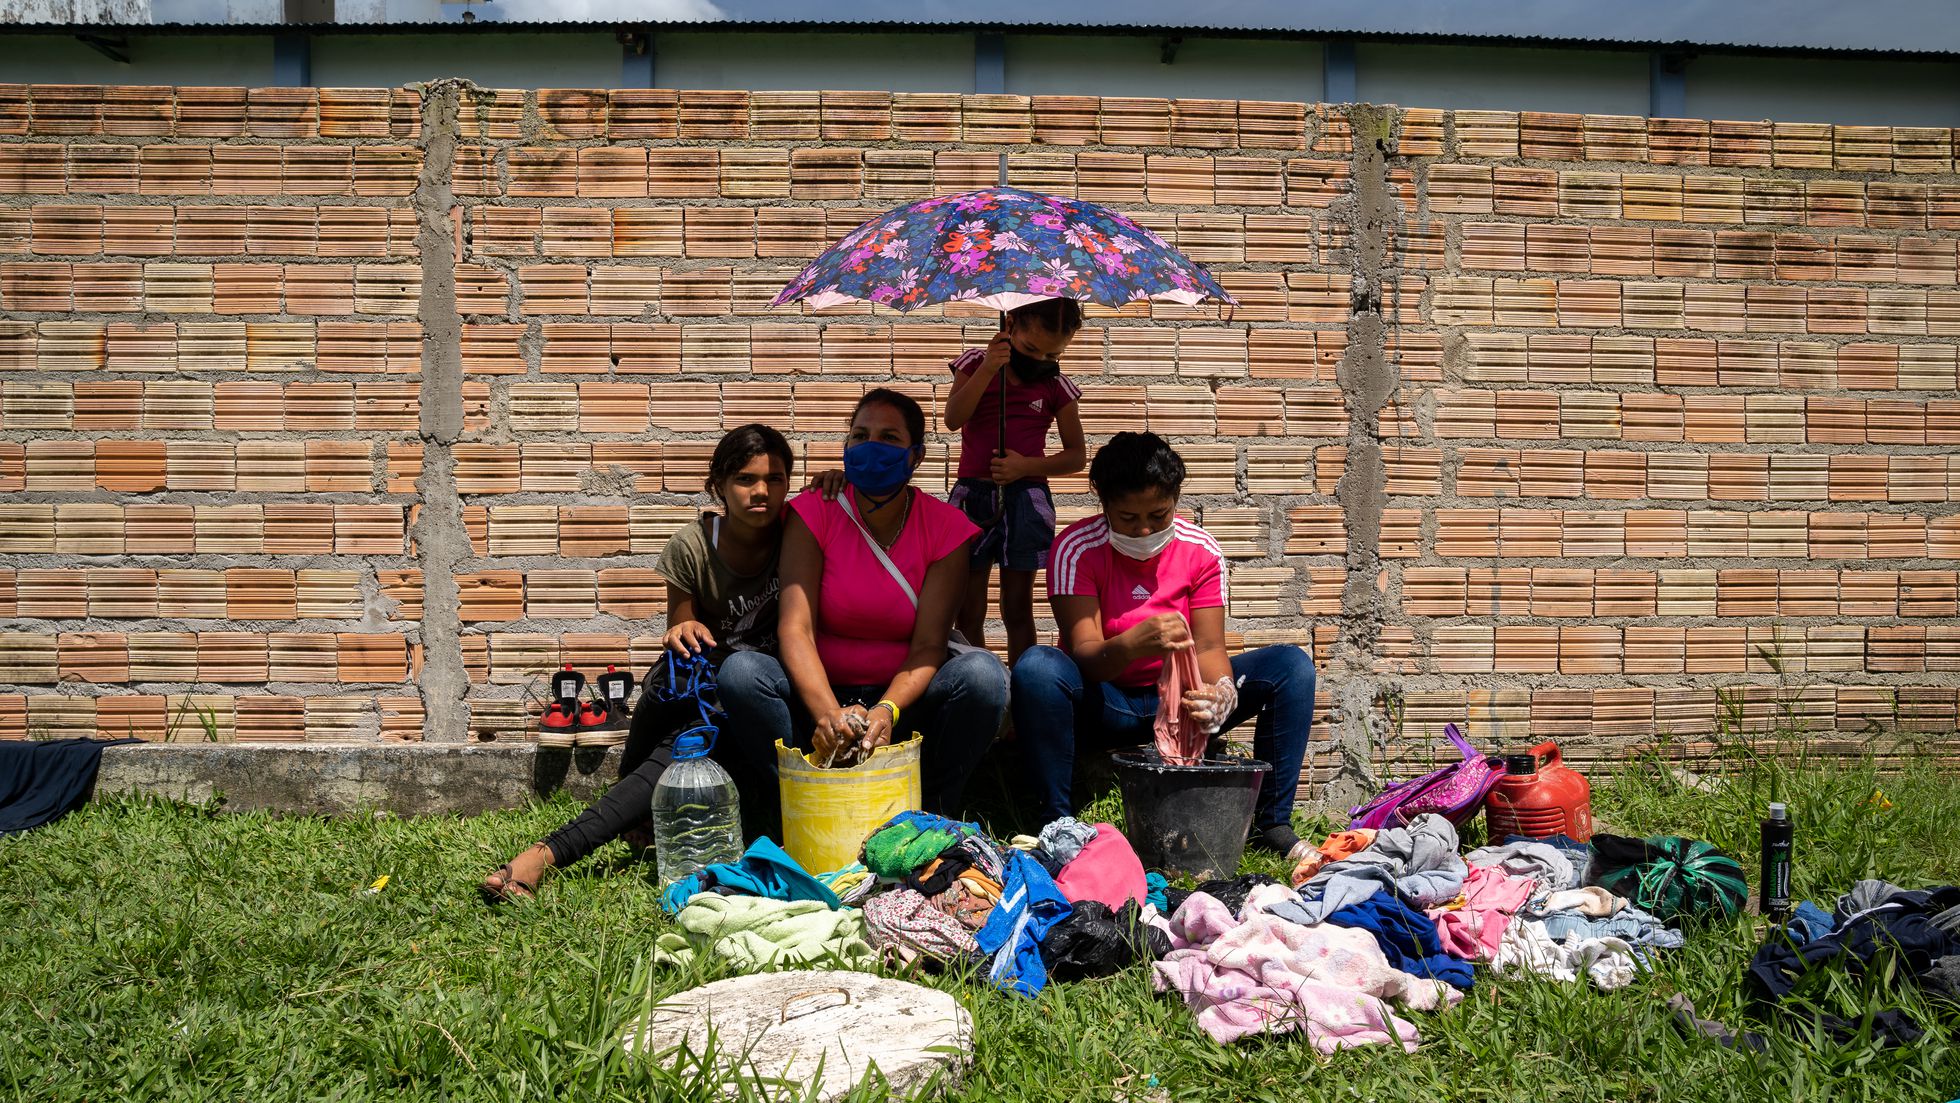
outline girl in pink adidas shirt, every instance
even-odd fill
[[[1231,656],[1225,645],[1227,570],[1219,545],[1202,527],[1176,515],[1186,464],[1168,444],[1153,433],[1120,432],[1097,452],[1088,473],[1102,512],[1065,529],[1055,543],[1048,573],[1050,600],[1060,632],[1059,646],[1030,648],[1012,669],[1011,713],[1039,800],[1039,823],[1075,813],[1071,783],[1078,748],[1130,747],[1151,742],[1158,703],[1157,679],[1166,654],[1194,648],[1202,684],[1181,702],[1188,715],[1215,736],[1253,719],[1255,755],[1273,766],[1261,784],[1252,843],[1296,860],[1306,851],[1289,822],[1313,714],[1315,676],[1310,654],[1299,646],[1277,645]]]

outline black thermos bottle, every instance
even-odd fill
[[[1761,880],[1759,888],[1759,910],[1775,922],[1784,922],[1791,912],[1791,879],[1794,830],[1784,803],[1770,803],[1768,817],[1761,824]]]

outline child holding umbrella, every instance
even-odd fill
[[[983,529],[963,610],[955,622],[970,642],[979,641],[987,577],[994,562],[1003,564],[1002,613],[1008,629],[1010,659],[1033,644],[1032,575],[1045,564],[1055,527],[1046,479],[1084,469],[1086,458],[1074,385],[1060,376],[1058,359],[1081,324],[1081,300],[1119,309],[1140,301],[1173,303],[1236,302],[1209,273],[1154,232],[1112,209],[1079,200],[1003,186],[919,200],[873,217],[815,258],[771,302],[776,307],[798,302],[818,310],[846,303],[873,303],[904,313],[954,301],[1009,312],[987,349],[971,351],[953,365],[956,375],[945,423],[965,435],[953,502]],[[1049,424],[1060,428],[1062,451],[1045,454]]]
[[[1035,643],[1033,582],[1036,571],[1046,566],[1056,531],[1055,511],[1046,480],[1084,469],[1087,449],[1077,403],[1082,391],[1062,373],[1059,361],[1083,323],[1080,304],[1072,299],[1049,297],[1006,312],[1002,326],[984,349],[969,350],[949,365],[955,375],[943,418],[948,429],[962,432],[957,482],[949,498],[983,533],[974,548],[965,596],[955,624],[968,642],[982,646],[989,576],[996,562],[1001,568],[1000,602],[1010,664]],[[1046,450],[1050,425],[1057,429],[1062,447],[1051,456]]]

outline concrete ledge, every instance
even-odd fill
[[[617,777],[620,749],[558,749],[518,743],[262,744],[145,743],[104,748],[95,794],[131,794],[200,802],[222,797],[224,810],[336,815],[376,809],[402,815],[466,815],[518,807],[561,790],[588,801]]]

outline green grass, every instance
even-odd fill
[[[548,881],[536,906],[488,910],[473,893],[481,874],[576,810],[564,801],[470,820],[282,819],[157,804],[107,803],[0,847],[0,1096],[22,1099],[493,1099],[676,1100],[717,1098],[718,1086],[696,1068],[667,1071],[621,1053],[615,1039],[647,999],[714,979],[712,971],[656,971],[646,962],[661,920],[646,866],[627,865],[619,845]],[[1182,1006],[1151,994],[1146,971],[1053,988],[1033,1002],[937,979],[958,993],[977,1023],[977,1063],[952,1098],[979,1100],[1828,1100],[1942,1103],[1960,1091],[1954,1013],[1929,1008],[1917,994],[1839,976],[1818,986],[1818,998],[1841,1015],[1902,1004],[1932,1030],[1917,1047],[1877,1049],[1775,1033],[1768,1054],[1737,1053],[1680,1033],[1661,1004],[1669,993],[1686,992],[1706,1017],[1745,1022],[1738,980],[1755,938],[1747,920],[1700,930],[1631,988],[1610,994],[1534,980],[1480,980],[1459,1009],[1414,1016],[1425,1042],[1414,1057],[1376,1046],[1322,1060],[1294,1036],[1220,1048],[1201,1035]],[[1636,768],[1595,792],[1600,818],[1622,832],[1679,832],[1712,839],[1754,867],[1754,836],[1772,777],[1798,820],[1797,890],[1825,903],[1862,875],[1915,884],[1960,880],[1960,784],[1928,767],[1882,778],[1870,766],[1743,764],[1728,786],[1705,794]],[[1892,807],[1870,800],[1881,786]]]

